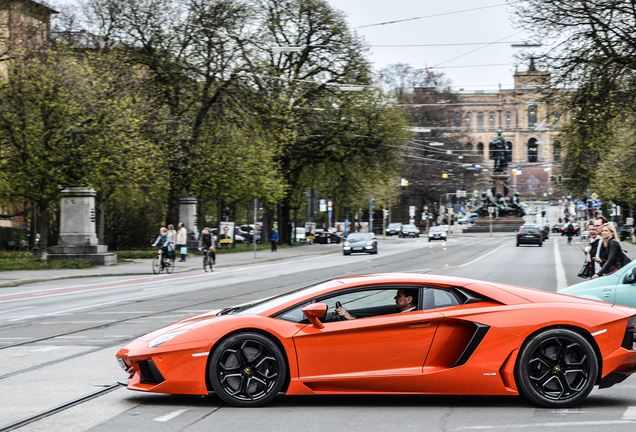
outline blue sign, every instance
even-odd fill
[[[541,210],[545,210],[546,209],[545,206],[542,205],[541,208]]]
[[[588,201],[590,202],[589,203],[590,207],[595,208],[600,208],[601,206],[601,200],[597,199],[592,199]]]
[[[578,202],[577,207],[580,210],[585,210],[586,207],[584,203],[582,202]]]
[[[464,207],[460,207],[460,211],[463,212],[465,211],[465,208]]]
[[[578,199],[573,199],[573,201],[576,205],[578,203]]]

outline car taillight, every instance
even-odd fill
[[[518,237],[521,237],[525,234],[522,233],[518,233]]]
[[[535,234],[535,237],[541,237],[541,234]]]

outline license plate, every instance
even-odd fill
[[[531,235],[527,235],[524,237],[528,238],[532,238],[535,236]]]
[[[364,248],[360,247],[357,247],[353,248],[353,250],[361,250]]]

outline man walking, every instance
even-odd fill
[[[279,236],[277,231],[272,227],[269,233],[269,237],[271,248],[271,252],[273,252],[277,251],[277,241],[279,240]]]
[[[180,262],[185,262],[187,254],[187,231],[184,226],[183,223],[179,223],[178,226],[179,230],[177,231],[176,238],[176,247],[179,251],[181,257]]]
[[[594,221],[590,221],[587,228],[590,236],[589,245],[585,247],[584,251],[586,254],[586,262],[590,262],[594,265],[592,274],[595,274],[599,272],[602,266],[593,259],[599,256],[600,248],[600,242],[601,242],[598,230],[602,224],[602,223],[597,227]]]

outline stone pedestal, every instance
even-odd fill
[[[198,240],[199,232],[196,222],[196,213],[197,199],[193,197],[188,197],[184,198],[179,198],[179,223],[183,223],[188,233],[189,246],[191,240]]]
[[[98,245],[95,226],[95,206],[94,199],[96,192],[92,189],[81,187],[74,187],[63,190],[60,208],[61,218],[59,244],[50,248],[51,252],[46,258],[51,261],[62,261],[87,262],[102,265],[112,265],[117,263],[117,255],[113,253],[108,253],[106,245]]]
[[[492,232],[515,232],[519,230],[519,227],[525,223],[524,218],[513,216],[505,216],[498,219],[492,219]],[[473,226],[464,229],[463,233],[490,233],[490,219],[487,217],[477,219]]]

